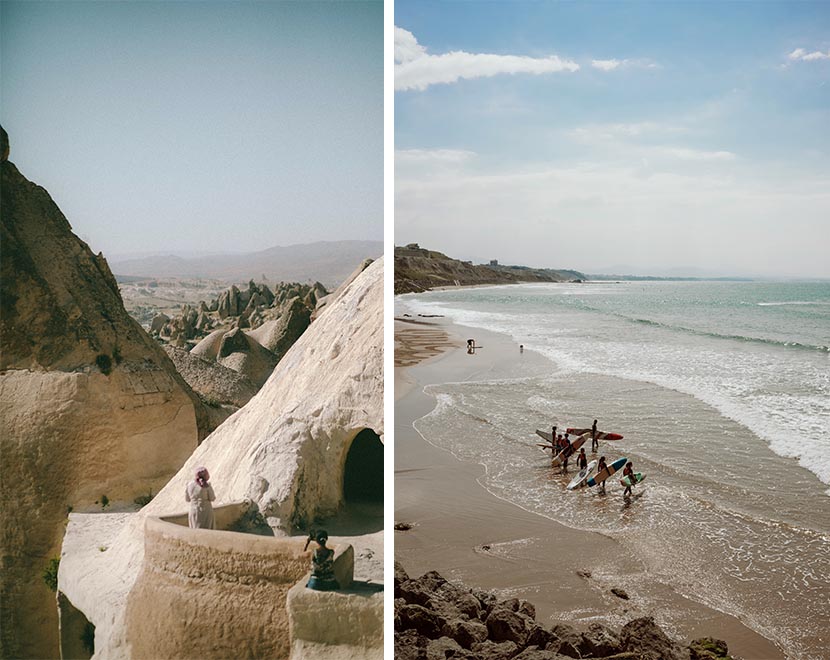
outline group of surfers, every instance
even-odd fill
[[[557,435],[557,426],[553,425],[552,430],[552,442],[550,447],[554,457],[562,452],[562,473],[568,473],[568,462],[574,451],[568,433]],[[632,486],[636,481],[632,462],[628,460],[623,470],[623,478],[630,477],[628,486],[626,486],[623,494],[624,498],[632,493]],[[591,430],[592,452],[597,452],[599,444],[597,426],[598,420],[594,419]],[[587,469],[588,461],[584,448],[580,447],[576,460],[580,470]],[[600,475],[607,465],[605,456],[600,456],[595,474]],[[601,493],[605,493],[606,479],[599,483]]]

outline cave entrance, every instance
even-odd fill
[[[343,491],[344,499],[347,503],[358,502],[383,503],[384,476],[383,469],[384,448],[379,436],[372,430],[367,428],[359,432],[352,442],[346,458],[343,482]]]

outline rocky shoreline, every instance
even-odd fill
[[[546,626],[536,622],[534,605],[522,599],[499,600],[494,594],[478,589],[471,589],[448,581],[435,571],[430,571],[418,578],[410,578],[396,561],[394,583],[395,660],[430,660],[441,658],[507,660],[564,660],[568,658],[602,658],[618,660],[729,660],[727,642],[710,638],[700,638],[685,645],[671,638],[649,617],[631,619],[619,631],[595,622],[582,631],[563,623]]]

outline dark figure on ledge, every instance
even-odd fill
[[[329,536],[325,530],[318,530],[320,531],[310,533],[303,550],[307,550],[308,546],[312,541],[316,542],[318,547],[313,551],[312,558],[312,574],[306,586],[311,589],[325,591],[334,590],[338,589],[338,585],[335,579],[333,569],[333,562],[334,550],[325,546]]]

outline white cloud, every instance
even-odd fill
[[[395,27],[395,90],[423,90],[432,84],[453,83],[461,79],[471,79],[506,74],[528,73],[536,75],[566,71],[572,72],[579,70],[579,65],[571,60],[562,59],[555,55],[539,58],[525,56],[470,53],[462,51],[454,51],[440,55],[427,54],[426,49],[419,44],[412,33],[401,28]]]
[[[459,163],[468,160],[476,155],[475,152],[465,150],[443,149],[410,149],[408,150],[395,150],[395,157],[396,163],[427,163],[431,162],[448,163]]]
[[[610,71],[618,68],[622,63],[620,60],[613,59],[609,60],[592,60],[591,65],[595,68],[599,69],[603,71]]]
[[[808,52],[803,48],[797,48],[788,55],[788,59],[792,61],[807,61],[830,60],[830,49],[826,52],[818,51]]]
[[[417,42],[417,40],[412,33],[404,29],[395,26],[394,31],[394,56],[395,62],[403,63],[412,61],[426,54],[426,49]]]
[[[690,162],[725,162],[735,160],[737,154],[724,150],[709,150],[657,142],[668,140],[675,141],[689,134],[688,128],[675,124],[659,122],[643,121],[644,122],[596,124],[581,126],[567,131],[567,135],[572,139],[588,147],[600,149],[606,158],[617,158],[621,161],[629,161],[634,158],[649,159],[676,160]]]
[[[571,129],[568,133],[571,137],[584,142],[596,142],[601,140],[624,139],[640,137],[656,137],[666,135],[675,135],[689,132],[687,128],[679,125],[665,122],[643,121],[641,122],[592,124]]]
[[[731,161],[737,157],[734,153],[727,151],[710,151],[678,147],[659,147],[654,149],[658,153],[681,160],[694,161]]]
[[[409,176],[396,172],[395,230],[401,242],[415,241],[450,254],[484,254],[504,261],[586,269],[588,263],[617,263],[621,254],[650,268],[663,263],[687,263],[724,272],[759,272],[758,255],[777,255],[769,274],[829,276],[823,237],[830,200],[830,181],[825,177],[804,176],[799,170],[758,168],[740,161],[728,177],[716,171],[680,173],[641,167],[627,163],[587,162],[563,166],[543,162],[521,172],[496,169],[481,171],[480,164],[464,166],[440,176]],[[782,264],[791,264],[789,273],[780,270]]]
[[[615,59],[610,59],[606,60],[591,60],[591,67],[607,72],[622,68],[643,68],[652,69],[659,68],[659,65],[652,61],[647,59],[625,59],[621,60]]]

